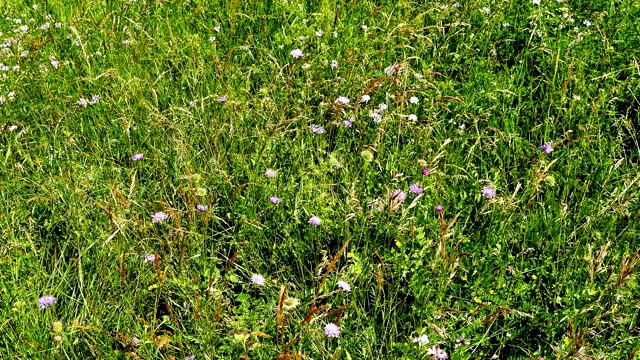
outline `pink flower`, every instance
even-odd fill
[[[350,292],[351,290],[351,286],[346,282],[341,280],[337,282],[337,286],[341,288],[342,290],[346,292]]]
[[[321,224],[321,220],[320,218],[316,216],[312,216],[308,221],[310,225],[315,226],[319,226]]]
[[[133,161],[138,161],[142,159],[143,159],[144,155],[143,153],[139,153],[132,156],[132,158]]]
[[[329,323],[325,326],[324,331],[327,337],[339,337],[340,333],[340,327],[333,323]]]
[[[303,57],[304,55],[301,49],[295,49],[290,52],[291,56],[295,58],[295,59],[299,59]]]

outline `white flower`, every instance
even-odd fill
[[[214,31],[219,32],[220,31],[220,27],[219,26],[215,26],[214,29]]]
[[[325,33],[321,30],[319,30],[315,32],[315,35],[318,37],[322,37],[324,34]]]
[[[337,282],[337,286],[341,288],[342,290],[346,292],[350,292],[351,290],[351,286],[346,282],[341,280]]]
[[[591,22],[587,20],[585,20],[584,19],[583,24],[588,27],[591,26]]]
[[[338,62],[336,60],[332,60],[331,63],[331,65],[330,65],[332,69],[336,69],[338,66]]]
[[[480,11],[486,15],[490,14],[491,11],[489,7],[485,7],[480,10]]]
[[[414,96],[412,96],[409,100],[410,103],[413,104],[417,104],[419,101],[418,97]]]
[[[366,31],[368,28],[368,26],[363,24],[361,27],[362,29]]]
[[[532,0],[533,4],[536,5],[540,5],[541,0]]]
[[[409,120],[413,122],[417,121],[417,116],[414,114],[410,114],[408,117]]]
[[[413,339],[413,342],[418,344],[418,346],[421,346],[429,343],[429,340],[427,335],[424,334],[419,337]]]
[[[362,96],[360,100],[361,103],[366,103],[370,100],[370,96],[366,94]]]
[[[341,103],[343,105],[348,105],[350,103],[350,99],[347,97],[341,96],[337,98],[337,102]]]
[[[301,49],[295,49],[290,52],[290,55],[296,59],[299,59],[303,57],[304,55]]]
[[[216,36],[211,36],[209,39],[210,42],[212,43],[216,41]]]

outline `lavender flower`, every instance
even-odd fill
[[[186,360],[195,360],[195,356],[190,356],[186,358],[184,359]]]
[[[419,337],[413,339],[413,342],[418,344],[418,346],[421,346],[429,343],[429,340],[427,335],[424,334]]]
[[[404,202],[406,199],[406,194],[404,191],[397,189],[393,191],[391,195],[391,199],[394,200],[394,199],[399,201],[400,202]]]
[[[204,212],[208,210],[208,206],[206,205],[198,204],[196,207],[196,209],[200,212]]]
[[[315,226],[319,226],[321,224],[321,220],[320,218],[316,216],[312,216],[308,221],[310,225]]]
[[[484,187],[481,192],[483,196],[484,196],[490,199],[494,198],[496,195],[496,189],[491,186],[486,186],[488,187]]]
[[[350,103],[350,99],[347,97],[341,96],[337,98],[337,101],[343,105],[348,105]]]
[[[351,290],[351,286],[346,282],[341,280],[337,282],[337,286],[341,288],[342,290],[346,292],[350,292]]]
[[[265,172],[265,176],[269,178],[274,178],[276,175],[276,171],[272,169],[267,169]]]
[[[314,124],[311,124],[309,127],[311,131],[315,134],[319,135],[324,133],[325,129],[322,126]]]
[[[444,209],[442,205],[440,204],[439,204],[435,206],[435,210],[439,212],[442,212]]]
[[[262,275],[253,273],[251,280],[253,284],[255,284],[261,286],[265,285],[265,279]]]
[[[325,326],[324,331],[327,337],[339,337],[340,333],[340,327],[333,323],[329,323]]]
[[[137,153],[132,156],[132,160],[134,161],[138,161],[142,159],[143,159],[144,155],[143,153]]]
[[[45,309],[45,308],[53,305],[57,300],[56,298],[51,295],[46,295],[44,296],[43,296],[38,299],[38,303],[41,309]]]
[[[351,128],[352,126],[352,121],[348,120],[344,120],[343,122],[343,126],[347,128]]]
[[[168,216],[166,213],[162,212],[157,212],[153,215],[152,220],[153,221],[151,222],[156,223],[162,222],[168,218]]]
[[[409,191],[414,194],[418,195],[423,193],[424,189],[417,184],[418,183],[414,183],[409,186]]]
[[[554,150],[553,145],[553,141],[551,141],[547,143],[539,147],[539,148],[542,152],[546,154],[550,154]]]
[[[422,170],[422,175],[425,176],[429,174],[430,172],[430,170],[426,167],[425,166]]]
[[[281,201],[281,199],[276,197],[270,197],[269,199],[272,204],[279,204]]]
[[[149,263],[155,263],[156,259],[156,258],[155,254],[144,253],[142,257],[144,262]]]
[[[296,59],[299,59],[303,57],[304,55],[301,49],[295,49],[290,52],[290,55]]]
[[[217,100],[218,102],[223,103],[227,102],[227,100],[228,100],[226,96],[220,96]]]

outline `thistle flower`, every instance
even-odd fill
[[[429,340],[427,335],[424,334],[419,337],[413,339],[413,342],[418,344],[418,346],[421,346],[429,343]]]
[[[168,217],[168,216],[166,213],[162,212],[157,212],[153,215],[152,219],[152,223],[157,223],[165,221]]]
[[[269,199],[272,204],[279,204],[281,201],[281,199],[276,197],[270,197]]]
[[[142,159],[143,159],[144,155],[143,153],[137,153],[132,156],[132,160],[134,161],[138,161]]]
[[[429,174],[430,172],[430,170],[426,167],[425,166],[422,170],[422,175],[425,176]]]
[[[329,323],[325,326],[324,331],[327,337],[339,337],[340,333],[340,327],[333,323]]]
[[[409,191],[414,194],[418,195],[423,193],[424,189],[417,184],[418,183],[414,183],[409,186]]]
[[[204,212],[208,210],[208,206],[206,205],[198,204],[197,206],[196,204],[196,209],[200,212]]]
[[[155,254],[144,253],[142,257],[144,262],[149,263],[155,263],[156,259],[156,258]]]
[[[320,218],[316,216],[312,216],[308,221],[310,225],[315,226],[319,226],[321,224],[321,220]]]
[[[297,307],[299,304],[300,303],[298,299],[293,297],[287,297],[283,302],[283,308],[286,310],[291,310]]]
[[[255,284],[261,286],[265,285],[265,279],[262,275],[253,273],[252,276],[251,280],[253,284]]]
[[[44,296],[43,296],[38,299],[38,303],[41,309],[45,309],[45,308],[53,305],[57,300],[56,298],[51,295],[46,295]]]
[[[343,105],[348,105],[350,103],[350,99],[347,97],[341,96],[337,98],[337,102],[341,103]]]
[[[406,193],[403,191],[399,189],[396,189],[395,191],[394,189],[391,195],[391,200],[396,200],[402,203],[403,202],[406,200]]]
[[[439,212],[442,212],[444,210],[443,205],[439,204],[435,206],[435,210]]]
[[[301,49],[295,49],[290,52],[290,55],[296,59],[299,59],[303,57],[304,55]]]
[[[547,143],[539,147],[539,148],[542,152],[546,154],[550,154],[554,150],[553,145],[553,141],[551,141]]]
[[[346,282],[341,280],[337,282],[337,286],[341,288],[344,292],[350,292],[351,290],[351,286]]]
[[[276,175],[276,171],[272,169],[267,169],[265,172],[265,176],[269,178],[274,178]]]
[[[496,189],[491,186],[486,186],[488,187],[484,187],[481,192],[483,196],[484,196],[490,199],[494,198],[496,195]]]

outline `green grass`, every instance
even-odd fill
[[[428,347],[439,346],[453,359],[633,359],[640,348],[640,286],[635,270],[640,264],[640,100],[640,4],[634,1],[579,1],[431,3],[402,0],[397,2],[284,0],[68,2],[53,0],[32,8],[32,2],[4,2],[0,41],[11,45],[0,50],[0,62],[8,67],[0,84],[0,193],[0,355],[6,358],[37,359],[63,358],[218,359],[430,359]],[[322,328],[331,321],[341,326],[340,338],[327,338]],[[57,303],[41,310],[37,298],[53,294]],[[369,114],[384,102],[388,107],[377,124]],[[480,190],[491,184],[498,192],[494,199],[483,197]],[[77,101],[99,95],[99,102],[82,108]],[[400,188],[408,195],[402,204],[390,194]],[[254,272],[267,278],[263,287],[251,283]],[[545,155],[538,147],[552,140],[555,151]],[[156,211],[170,215],[165,222],[151,222]],[[431,343],[420,347],[412,340],[425,334]],[[338,291],[338,279],[351,284],[351,292]],[[425,189],[420,196],[408,192],[413,182]],[[323,219],[319,227],[308,225],[311,215]],[[143,254],[156,254],[156,263],[144,263]],[[300,48],[305,56],[297,61],[289,53]],[[395,74],[384,70],[396,63],[403,69]],[[311,124],[323,126],[324,134],[313,134]],[[340,95],[351,99],[345,107],[335,101]],[[266,169],[276,169],[276,178],[266,178]],[[279,205],[269,203],[270,195],[283,199]],[[297,307],[280,309],[295,297]],[[135,153],[145,153],[142,161],[131,160]],[[200,214],[195,205],[209,206]]]

